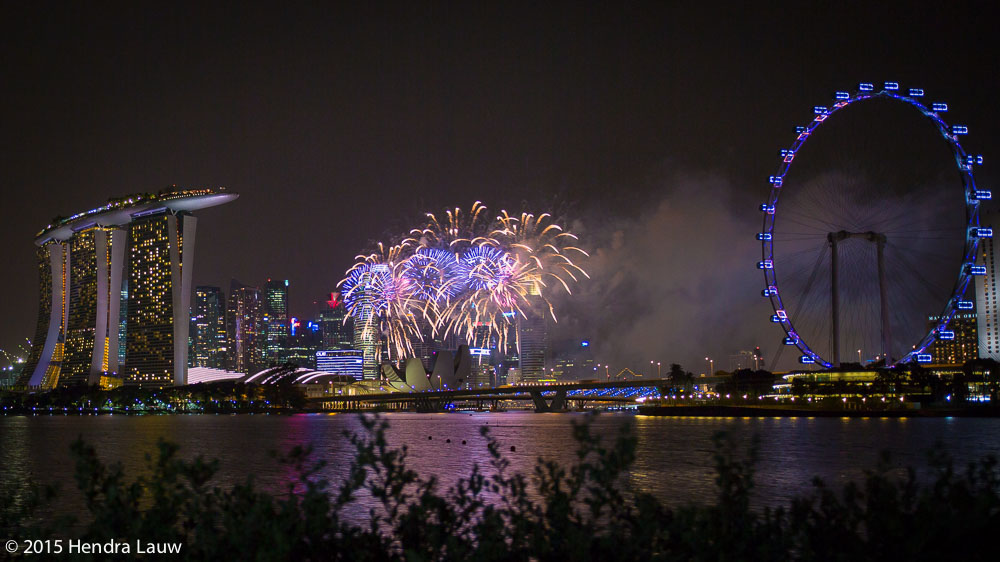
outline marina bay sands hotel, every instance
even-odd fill
[[[40,292],[36,331],[29,357],[18,384],[45,388],[81,384],[99,384],[104,376],[123,379],[125,384],[160,386],[186,384],[189,318],[197,219],[191,213],[200,209],[227,203],[239,196],[224,189],[181,189],[173,187],[155,194],[140,194],[110,200],[104,206],[54,221],[36,236]]]

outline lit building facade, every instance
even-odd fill
[[[263,353],[266,335],[263,319],[264,308],[260,290],[255,287],[248,287],[232,279],[227,310],[227,323],[229,362],[230,370],[249,374],[260,370],[264,365]]]
[[[190,367],[204,367],[216,369],[223,369],[227,366],[228,340],[226,324],[226,314],[225,297],[221,288],[212,286],[198,286],[195,290],[190,331],[191,347],[189,361]]]
[[[361,381],[364,377],[363,369],[364,359],[363,353],[359,350],[320,350],[315,352],[316,370],[324,372],[352,377]]]
[[[377,379],[380,360],[380,336],[377,319],[374,308],[374,298],[370,295],[372,280],[372,272],[365,272],[359,281],[356,290],[358,295],[353,314],[354,320],[353,348],[361,352],[363,357],[363,379]]]
[[[997,299],[997,279],[1000,274],[1000,264],[996,261],[995,238],[980,238],[977,259],[977,265],[985,266],[987,274],[975,277],[978,346],[978,357],[986,359],[1000,360],[1000,317],[1000,304]],[[986,228],[992,228],[995,235],[1000,235],[997,209],[983,207],[980,210],[980,226]],[[936,362],[938,357],[934,356]]]
[[[978,313],[956,313],[948,324],[947,330],[953,332],[954,339],[936,339],[926,352],[932,355],[934,364],[960,365],[978,358],[979,346],[979,341],[977,323]],[[932,329],[940,323],[940,316],[930,316],[928,320],[928,329]]]
[[[264,361],[278,361],[281,350],[285,345],[289,335],[288,294],[289,280],[273,280],[269,278],[265,284],[263,298],[266,339],[264,343]]]
[[[29,360],[18,383],[27,386],[50,388],[62,385],[101,383],[103,376],[122,374],[128,384],[165,386],[185,383],[187,363],[191,268],[193,258],[195,221],[191,211],[232,201],[238,196],[219,189],[184,190],[172,188],[153,194],[139,194],[111,200],[104,206],[54,221],[36,236],[40,277],[38,324]]]
[[[165,386],[186,384],[190,301],[192,290],[191,277],[195,238],[196,218],[184,213],[157,212],[139,218],[129,225],[129,291],[127,305],[127,337],[125,359],[125,384],[143,386]]]

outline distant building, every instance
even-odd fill
[[[590,340],[573,339],[561,341],[553,345],[552,372],[553,378],[560,380],[572,380],[591,379],[595,378],[596,364],[594,359]]]
[[[327,299],[319,303],[320,307],[317,322],[320,328],[323,349],[332,350],[353,349],[353,323],[351,317],[347,315],[346,305],[340,298],[340,293],[329,293]]]
[[[729,356],[729,366],[730,372],[734,372],[743,369],[755,370],[764,369],[763,354],[758,346],[753,350],[742,350]]]
[[[247,286],[233,279],[231,283],[227,312],[227,324],[229,360],[229,370],[247,373],[253,373],[265,366],[263,354],[266,337],[263,315],[263,305],[260,289]]]
[[[263,301],[264,308],[263,315],[264,328],[266,333],[263,355],[266,362],[277,361],[281,349],[285,346],[289,333],[288,294],[289,280],[273,280],[269,278],[264,286]]]
[[[356,287],[357,296],[353,314],[354,320],[353,348],[362,352],[363,358],[363,379],[377,379],[381,352],[380,333],[373,298],[370,293],[371,289],[373,273],[369,271],[363,274]],[[382,265],[375,267],[388,268]],[[382,274],[381,270],[375,273]]]
[[[979,346],[979,340],[977,328],[977,313],[956,313],[947,326],[947,330],[954,333],[954,339],[938,339],[928,348],[927,353],[931,354],[934,364],[961,365],[968,361],[978,358]],[[928,329],[932,329],[940,323],[940,316],[930,316],[928,320]]]
[[[358,380],[364,379],[363,367],[364,359],[362,350],[320,350],[315,352],[316,370],[334,374],[350,376]]]
[[[546,307],[532,307],[525,310],[525,315],[519,315],[516,321],[518,333],[519,364],[520,381],[525,382],[536,382],[546,377],[546,360],[548,344],[548,334],[547,317],[540,311]],[[539,298],[530,296],[528,298]]]
[[[190,212],[234,200],[237,196],[221,190],[203,189],[185,190],[172,187],[155,194],[139,194],[111,200],[103,206],[55,220],[37,235],[40,294],[38,322],[33,347],[18,384],[47,388],[76,384],[99,384],[110,375],[122,373],[128,385],[183,385],[186,379],[192,265],[196,220]]]
[[[189,360],[192,367],[205,367],[215,369],[225,369],[227,365],[227,344],[228,340],[226,322],[226,310],[224,294],[220,287],[208,286],[197,286],[195,292],[190,331],[191,349]]]
[[[975,278],[978,345],[978,357],[986,359],[1000,360],[1000,310],[1000,304],[997,299],[997,279],[1000,274],[1000,265],[997,261],[995,238],[980,238],[977,259],[977,264],[986,267],[986,274]],[[1000,236],[1000,223],[997,210],[983,207],[980,211],[980,226],[987,228],[992,228],[996,236]]]

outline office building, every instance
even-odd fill
[[[348,316],[346,306],[340,298],[340,293],[329,293],[327,299],[321,301],[317,322],[320,328],[323,349],[332,350],[353,349],[353,325],[352,318]]]
[[[247,286],[234,279],[231,283],[227,309],[227,325],[229,360],[229,370],[250,374],[255,373],[265,366],[263,354],[266,335],[263,317],[264,308],[260,289]]]
[[[315,352],[316,370],[334,374],[350,376],[358,380],[364,379],[363,367],[364,359],[363,353],[359,350],[320,350]]]
[[[266,339],[264,343],[264,359],[268,362],[275,362],[279,360],[280,350],[286,345],[289,334],[288,295],[289,280],[273,280],[269,278],[265,284],[263,295],[264,314],[263,319],[265,325]]]
[[[547,310],[547,307],[534,306],[526,309],[524,315],[518,315],[516,322],[517,326],[519,359],[518,364],[521,382],[537,382],[546,378],[546,364],[548,345],[548,333],[547,318],[541,310]]]
[[[191,367],[203,367],[215,369],[225,369],[227,365],[228,341],[226,322],[226,312],[225,297],[221,288],[212,286],[198,286],[195,290],[190,332],[191,348],[189,363]]]

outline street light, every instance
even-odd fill
[[[863,363],[862,362],[862,351],[863,350],[859,349],[857,351],[859,359],[859,364]]]
[[[710,375],[708,376],[714,376],[714,360],[708,357],[705,357],[705,360],[709,362],[710,370]]]

